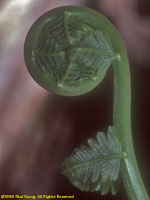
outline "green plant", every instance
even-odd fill
[[[71,183],[82,190],[89,191],[97,191],[101,190],[101,194],[107,194],[111,188],[113,196],[117,191],[115,185],[119,172],[120,172],[123,182],[130,200],[148,200],[149,198],[145,190],[139,171],[136,160],[132,142],[131,130],[130,107],[131,96],[130,87],[130,74],[128,60],[126,52],[121,40],[117,32],[111,23],[103,16],[97,12],[87,8],[72,6],[67,6],[54,9],[41,16],[32,26],[26,38],[24,51],[26,65],[32,77],[43,87],[58,94],[70,96],[80,95],[90,91],[102,81],[109,67],[112,65],[114,77],[114,97],[113,120],[113,125],[108,128],[107,136],[101,132],[97,133],[96,139],[92,138],[88,140],[88,146],[82,145],[79,148],[75,149],[74,153],[67,158],[61,166],[62,173],[67,176]]]

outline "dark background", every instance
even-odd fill
[[[70,184],[65,177],[61,175],[59,167],[65,157],[71,153],[73,149],[82,143],[86,144],[86,139],[95,135],[98,130],[106,131],[109,124],[112,124],[113,81],[111,68],[101,85],[88,94],[78,97],[62,97],[48,92],[43,89],[34,82],[28,73],[25,66],[23,56],[23,47],[25,37],[31,25],[40,15],[54,7],[65,5],[83,5],[98,10],[110,19],[119,32],[126,46],[131,66],[132,92],[132,120],[133,140],[140,170],[147,189],[150,196],[150,175],[149,171],[150,167],[150,119],[149,115],[150,111],[150,11],[150,4],[149,0],[97,0],[93,1],[65,0],[24,0],[20,1],[14,0],[1,0],[0,3],[0,194],[37,195],[37,194],[58,195],[75,195],[75,199],[82,200],[114,199],[123,200],[128,200],[122,184],[118,194],[114,197],[107,195],[103,197],[97,193],[81,192]]]

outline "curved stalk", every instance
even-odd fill
[[[124,185],[126,189],[128,196],[130,200],[149,200],[149,198],[147,194],[140,174],[135,156],[132,139],[131,128],[131,94],[130,77],[130,73],[128,60],[125,49],[120,39],[120,43],[117,38],[115,41],[115,39],[119,35],[115,33],[112,33],[112,41],[114,49],[114,51],[119,53],[120,55],[120,59],[116,59],[113,63],[114,83],[114,107],[113,120],[114,126],[116,129],[117,136],[120,140],[122,147],[122,151],[127,153],[127,157],[124,159],[122,159],[121,173]],[[115,42],[118,41],[117,43]]]

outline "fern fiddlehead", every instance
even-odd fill
[[[41,16],[32,26],[26,38],[24,52],[25,60],[28,70],[37,83],[46,89],[62,95],[71,96],[80,95],[90,91],[102,81],[108,69],[112,63],[114,75],[114,100],[113,127],[109,127],[107,136],[103,133],[97,133],[97,139],[88,139],[88,146],[81,145],[81,147],[75,150],[73,154],[65,160],[61,167],[62,171],[74,185],[82,190],[89,191],[97,191],[101,190],[101,194],[107,194],[111,188],[112,194],[115,194],[114,185],[120,169],[122,178],[130,200],[149,200],[138,169],[132,142],[130,112],[130,76],[128,60],[126,52],[117,32],[111,23],[103,16],[97,12],[87,8],[72,6],[66,6],[54,9]],[[120,166],[121,159],[121,168]]]

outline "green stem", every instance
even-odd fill
[[[118,34],[115,33],[117,32],[113,32],[112,35],[113,40],[112,41],[115,53],[120,53],[120,59],[116,59],[113,63],[114,81],[114,117],[113,115],[114,126],[116,129],[117,136],[120,140],[122,147],[122,151],[127,153],[127,157],[124,159],[122,159],[121,173],[123,180],[124,185],[126,189],[128,196],[130,200],[149,200],[149,198],[147,194],[140,174],[135,156],[132,139],[131,128],[131,94],[130,77],[130,73],[128,60],[125,49],[121,41],[122,40],[118,41]]]

